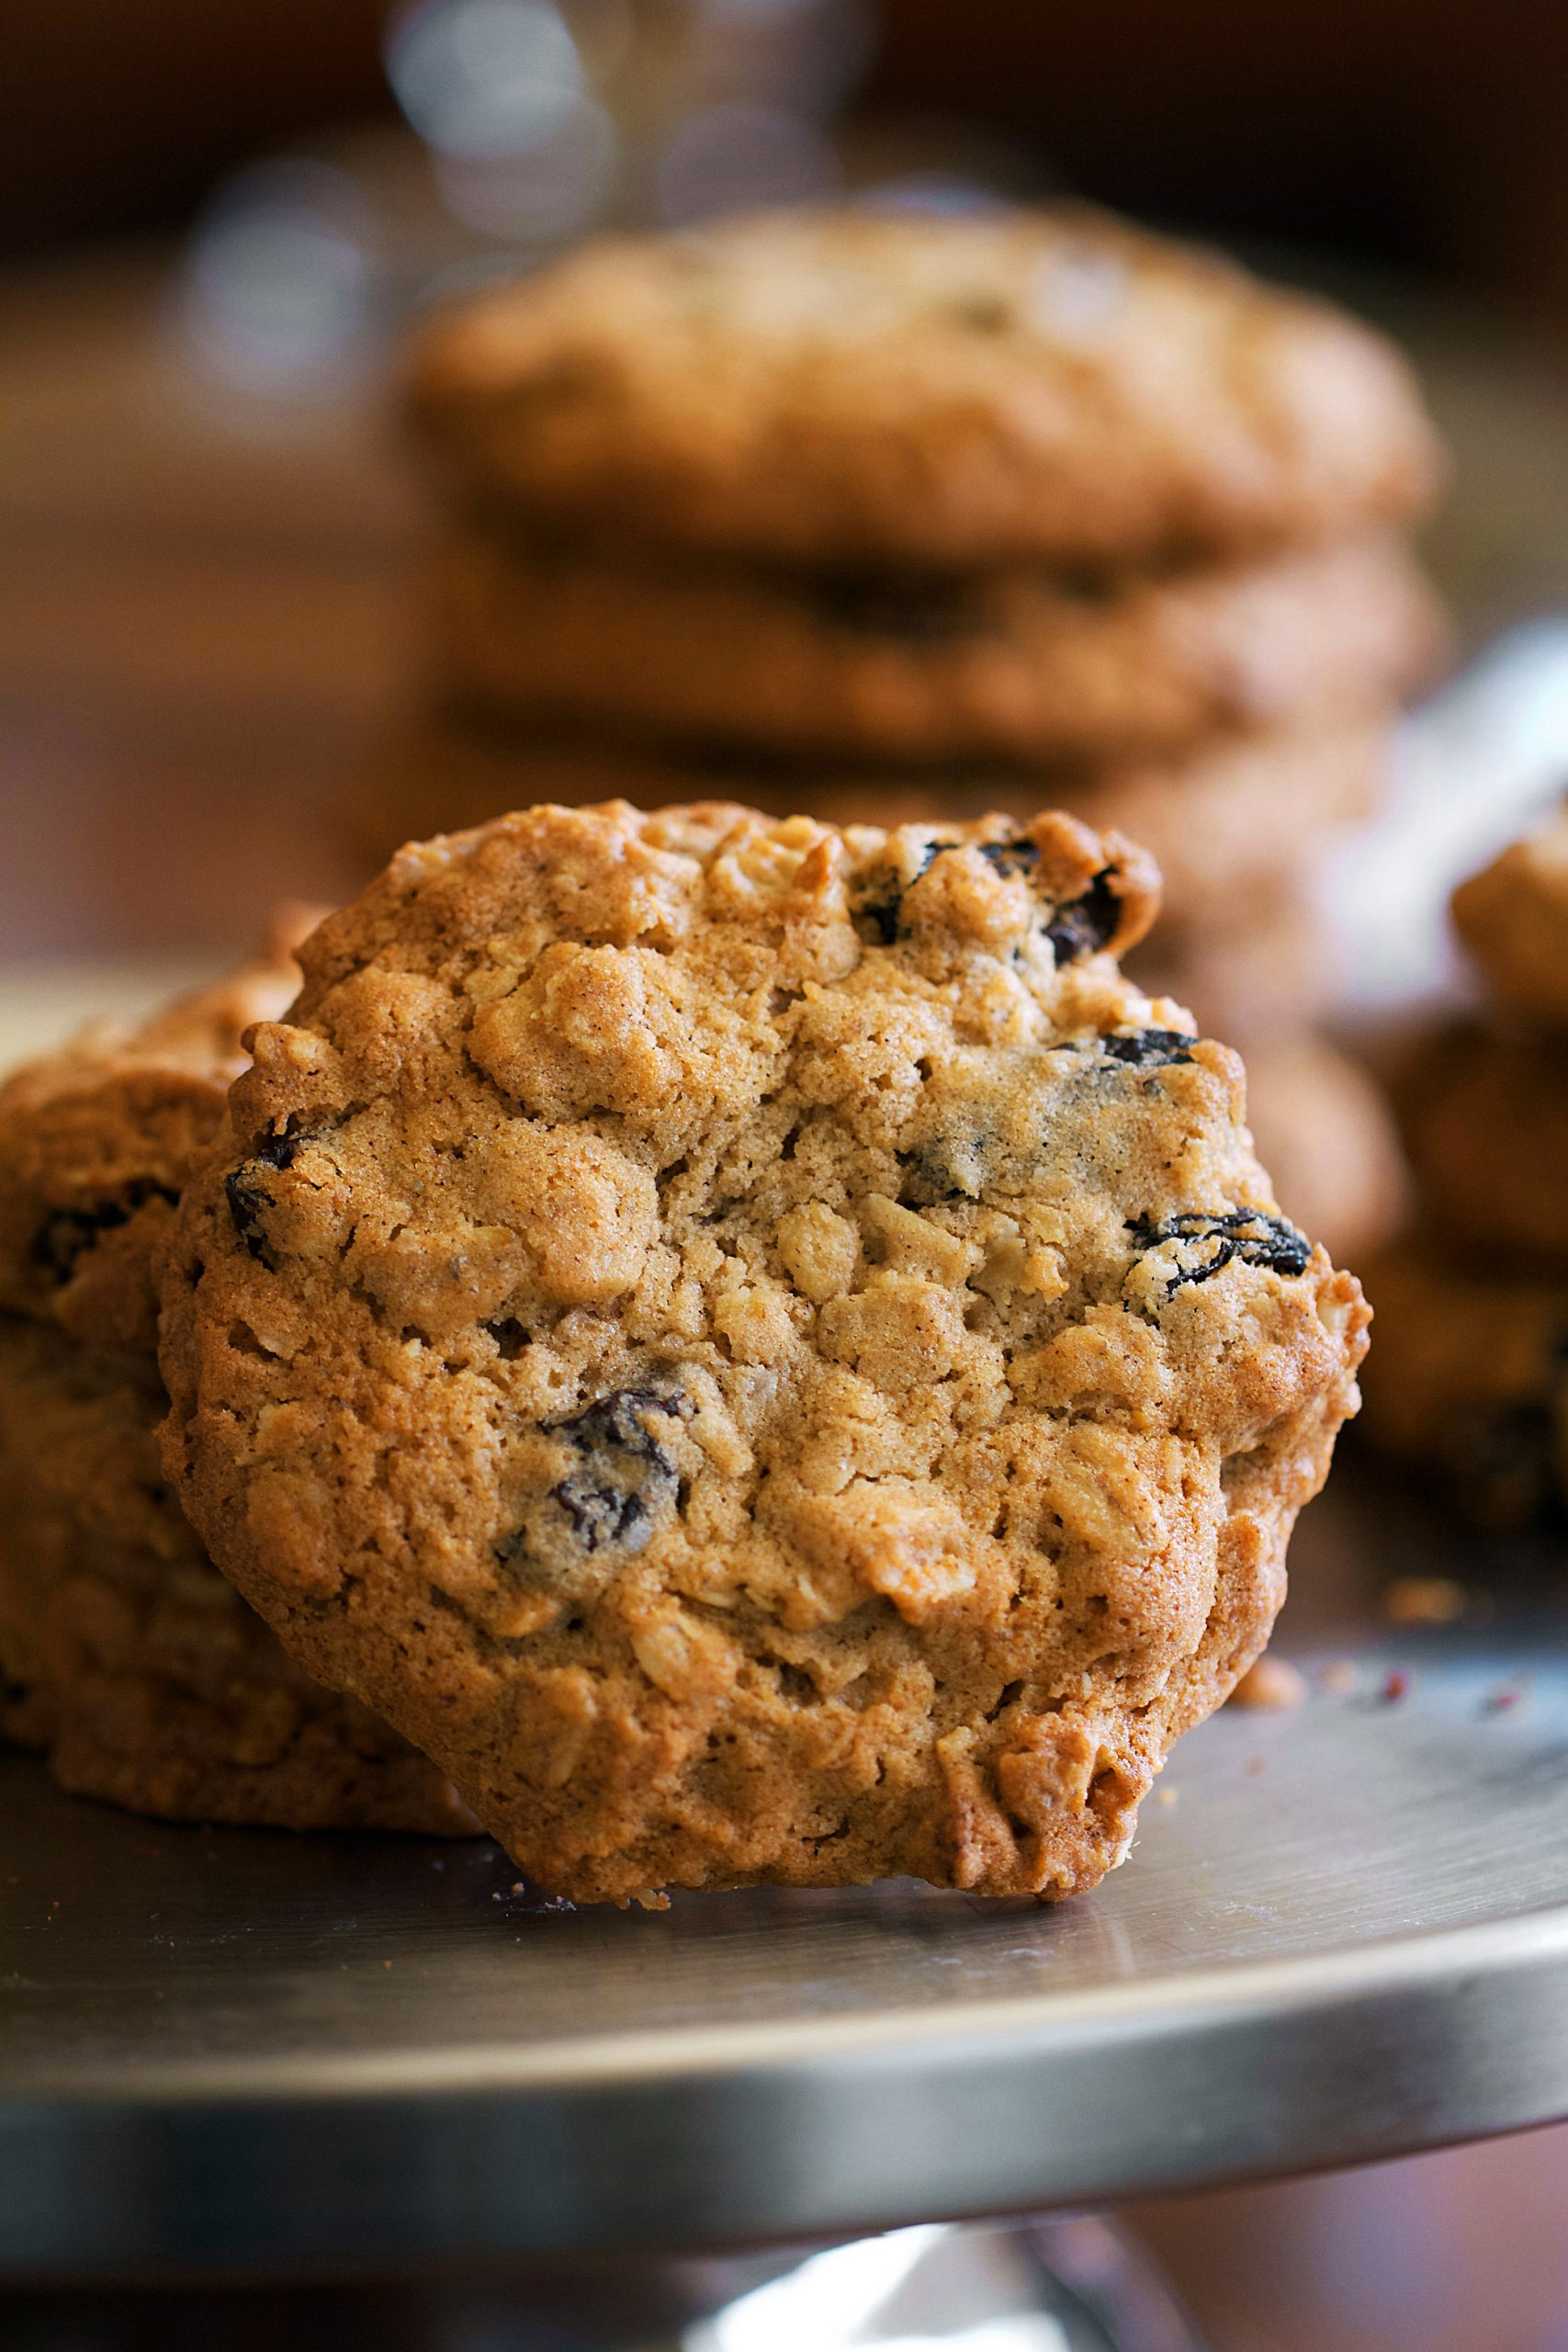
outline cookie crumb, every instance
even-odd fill
[[[1396,1668],[1389,1672],[1379,1692],[1380,1701],[1387,1705],[1400,1702],[1408,1695],[1411,1686],[1411,1678],[1404,1670]]]
[[[1338,1658],[1328,1662],[1321,1671],[1320,1680],[1324,1689],[1337,1695],[1348,1695],[1354,1691],[1357,1679],[1354,1662],[1348,1658]]]
[[[1467,1598],[1464,1587],[1458,1580],[1444,1577],[1401,1577],[1390,1582],[1382,1596],[1382,1613],[1392,1623],[1403,1624],[1447,1624],[1456,1622],[1466,1612]]]
[[[1307,1694],[1307,1686],[1300,1671],[1286,1660],[1264,1656],[1256,1660],[1242,1677],[1232,1692],[1230,1703],[1251,1709],[1289,1709],[1302,1704]]]
[[[1156,1791],[1156,1804],[1165,1809],[1172,1808],[1179,1803],[1179,1792],[1178,1787],[1168,1784],[1161,1784]]]

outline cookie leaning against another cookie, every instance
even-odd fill
[[[433,570],[430,596],[437,690],[446,697],[548,727],[587,726],[615,735],[787,753],[936,760],[981,757],[1094,762],[1185,750],[1213,733],[1327,723],[1395,702],[1433,666],[1444,636],[1435,601],[1406,553],[1387,539],[1290,550],[1261,560],[1076,581],[1017,566],[974,576],[924,572],[801,575],[607,557],[591,546],[531,545],[526,534],[468,526],[450,532]]]
[[[1414,514],[1430,498],[1438,469],[1435,443],[1405,366],[1384,339],[1322,302],[1268,288],[1235,267],[1081,207],[937,219],[850,208],[765,215],[680,234],[601,241],[514,285],[477,295],[427,329],[413,364],[410,401],[427,450],[459,498],[500,502],[564,526],[793,559],[986,564],[1012,558],[1142,559],[1337,536]]]
[[[52,1776],[62,1789],[158,1817],[303,1829],[373,1827],[448,1836],[472,1834],[478,1826],[430,1763],[368,1712],[313,1683],[207,1559],[163,1480],[155,1430],[167,1404],[152,1361],[89,1351],[47,1328],[0,1316],[0,1733],[47,1751]]]
[[[297,1827],[371,1826],[465,1835],[476,1826],[438,1772],[383,1724],[310,1682],[208,1561],[167,1490],[153,1432],[166,1403],[156,1374],[152,1261],[195,1151],[218,1130],[229,1081],[246,1063],[242,1035],[254,1020],[286,1010],[300,977],[288,951],[314,918],[299,909],[281,926],[266,958],[128,1029],[104,1023],[13,1076],[0,1091],[0,1734],[46,1751],[63,1787],[156,1815]]]
[[[1559,810],[1546,825],[1505,849],[1492,864],[1459,887],[1451,900],[1452,918],[1461,939],[1480,967],[1490,988],[1506,1004],[1525,1016],[1544,1023],[1568,1023],[1568,810]]]
[[[289,1023],[263,1025],[221,1136],[186,1193],[164,1269],[165,1464],[218,1560],[310,1670],[375,1705],[430,1753],[534,1879],[577,1899],[625,1898],[666,1884],[840,1883],[904,1873],[991,1893],[1073,1893],[1121,1860],[1168,1744],[1217,1704],[1263,1645],[1280,1600],[1290,1525],[1324,1476],[1365,1341],[1360,1292],[1280,1216],[1248,1145],[1236,1057],[1176,1029],[1115,967],[1154,912],[1147,861],[1061,816],[881,833],[707,806],[644,816],[624,806],[531,812],[410,849],[305,948],[306,984]]]
[[[189,1159],[219,1123],[226,1085],[246,1064],[242,1036],[252,1023],[283,1013],[299,985],[292,951],[325,910],[301,907],[284,910],[263,956],[214,985],[190,991],[134,1027],[103,1022],[12,1074],[0,1086],[0,1309],[47,1318],[86,1345],[153,1351],[157,1316],[149,1268]]]

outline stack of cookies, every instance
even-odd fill
[[[1378,1311],[1379,1363],[1368,1395],[1370,1436],[1392,1453],[1435,1470],[1472,1521],[1505,1532],[1560,1512],[1568,1495],[1568,810],[1461,886],[1452,899],[1453,921],[1487,991],[1483,1012],[1425,1040],[1399,1075],[1396,1094],[1421,1204],[1419,1225],[1377,1263],[1371,1285]]]
[[[191,1159],[219,1129],[229,1083],[245,1063],[241,1037],[251,1023],[281,1015],[299,984],[289,941],[306,926],[290,921],[263,959],[130,1030],[99,1026],[62,1051],[15,1073],[0,1091],[0,1736],[44,1749],[62,1786],[156,1815],[292,1827],[378,1826],[454,1834],[477,1826],[437,1770],[362,1706],[313,1683],[212,1566],[170,1491],[159,1461],[156,1430],[167,1405],[157,1373],[153,1268]]]
[[[412,370],[412,412],[446,511],[428,596],[427,710],[372,786],[375,846],[541,798],[660,800],[702,788],[846,821],[959,820],[1054,803],[1146,844],[1166,876],[1165,920],[1139,975],[1282,1070],[1258,1094],[1303,1107],[1280,1137],[1283,1192],[1346,1247],[1364,1242],[1393,1199],[1393,1157],[1377,1098],[1309,1035],[1334,978],[1312,890],[1324,844],[1379,805],[1391,716],[1441,645],[1439,616],[1402,537],[1438,479],[1435,446],[1404,369],[1381,339],[1336,311],[1093,212],[1069,209],[942,219],[863,209],[766,217],[690,234],[600,243],[520,286],[485,293],[430,328]],[[1333,1163],[1302,1139],[1335,1129],[1342,1139]]]
[[[1367,1317],[1358,1285],[1282,1216],[1250,1146],[1240,1061],[1122,974],[1156,907],[1149,860],[1067,816],[852,831],[712,803],[661,811],[546,807],[400,852],[378,880],[299,945],[300,993],[275,971],[22,1076],[4,1097],[5,1474],[17,1498],[0,1563],[11,1728],[48,1743],[70,1783],[168,1811],[461,1825],[463,1801],[540,1885],[572,1899],[650,1899],[665,1885],[844,1884],[906,1873],[978,1893],[1071,1894],[1121,1860],[1169,1744],[1222,1702],[1262,1648],[1283,1596],[1286,1544],[1355,1399]],[[167,1389],[161,1474],[148,1441]]]

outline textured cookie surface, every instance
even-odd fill
[[[1076,771],[967,764],[942,770],[703,759],[528,739],[453,720],[410,729],[383,749],[357,785],[351,821],[361,847],[382,858],[405,839],[470,826],[542,798],[572,803],[620,796],[646,808],[696,795],[750,798],[783,814],[802,810],[839,825],[961,824],[998,808],[1022,817],[1049,801],[1099,831],[1118,831],[1148,848],[1163,876],[1163,915],[1156,953],[1170,943],[1172,924],[1189,933],[1232,932],[1247,911],[1278,900],[1282,886],[1310,875],[1332,831],[1374,814],[1386,792],[1389,761],[1387,728],[1361,724],[1216,740],[1180,757],[1149,757]]]
[[[217,1131],[229,1081],[245,1064],[242,1035],[253,1021],[285,1010],[299,984],[290,950],[316,916],[302,907],[280,918],[267,956],[129,1029],[104,1024],[13,1075],[0,1092],[0,1735],[48,1750],[51,1770],[65,1788],[159,1815],[299,1828],[375,1826],[450,1833],[476,1826],[440,1773],[382,1723],[310,1680],[211,1565],[175,1501],[159,1463],[155,1430],[166,1405],[156,1369],[152,1265],[194,1152]]]
[[[191,1156],[217,1128],[228,1084],[245,1063],[241,1036],[251,1023],[286,1011],[299,981],[291,949],[321,910],[300,908],[285,916],[266,956],[217,984],[182,998],[134,1027],[98,1023],[59,1050],[16,1071],[0,1089],[0,1307],[49,1319],[87,1345],[152,1350],[156,1334],[150,1263]]]
[[[1512,1267],[1427,1231],[1416,1233],[1370,1265],[1366,1281],[1377,1320],[1377,1348],[1366,1379],[1365,1436],[1385,1452],[1427,1469],[1436,1487],[1472,1522],[1495,1532],[1515,1532],[1561,1510],[1568,1489],[1568,1283],[1530,1268]]]
[[[1432,664],[1442,636],[1434,602],[1406,554],[1387,541],[1358,542],[1133,578],[1069,579],[1019,566],[975,575],[848,573],[791,576],[739,567],[697,569],[660,556],[636,563],[471,526],[452,533],[431,579],[437,686],[451,697],[553,727],[592,726],[634,739],[918,760],[989,756],[1100,762],[1190,746],[1204,736],[1361,714],[1398,699]]]
[[[415,364],[411,400],[426,441],[457,487],[564,523],[690,544],[811,558],[893,555],[960,564],[1022,555],[1117,557],[1320,537],[1415,511],[1429,495],[1437,470],[1433,443],[1404,368],[1381,338],[1321,303],[1268,289],[1238,270],[1085,209],[941,219],[849,210],[766,216],[683,235],[604,242],[514,287],[481,295],[429,330]]]
[[[1461,886],[1451,900],[1455,927],[1495,993],[1517,1012],[1542,1022],[1568,1023],[1568,813],[1559,812],[1548,825],[1506,848],[1490,865]]]
[[[1248,1144],[1236,1058],[1173,1027],[1116,969],[1154,909],[1141,854],[1059,817],[883,834],[708,806],[647,817],[619,807],[536,810],[410,850],[305,949],[306,985],[289,1023],[262,1027],[223,1134],[187,1193],[164,1271],[165,1461],[214,1555],[308,1667],[375,1705],[432,1755],[533,1877],[584,1900],[677,1884],[852,1883],[899,1872],[990,1892],[1072,1892],[1126,1851],[1136,1806],[1171,1739],[1217,1704],[1262,1645],[1282,1595],[1284,1543],[1353,1400],[1365,1314],[1356,1284],[1280,1217]]]
[[[152,1362],[89,1351],[45,1327],[0,1316],[0,1731],[47,1750],[53,1775],[65,1789],[159,1816],[298,1828],[373,1826],[446,1835],[469,1833],[477,1826],[430,1763],[363,1708],[314,1684],[205,1556],[162,1476],[155,1430],[165,1402]]]

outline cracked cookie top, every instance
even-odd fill
[[[1281,1595],[1282,1544],[1353,1399],[1365,1315],[1356,1284],[1281,1217],[1249,1146],[1238,1059],[1124,980],[1116,961],[1153,918],[1156,881],[1142,853],[1060,815],[880,831],[708,805],[644,815],[620,804],[527,812],[410,849],[304,948],[305,985],[288,1022],[262,1024],[220,1135],[192,1178],[163,1269],[167,1466],[213,1555],[314,1674],[371,1702],[432,1755],[533,1877],[569,1896],[621,1898],[666,1884],[849,1882],[903,1872],[993,1892],[1071,1892],[1119,1860],[1168,1741],[1218,1702],[1262,1644]]]
[[[1239,269],[1081,207],[937,219],[850,209],[766,215],[675,235],[602,241],[516,285],[480,293],[428,328],[412,371],[411,410],[441,471],[462,492],[570,528],[806,560],[891,557],[944,565],[1032,557],[1126,560],[1336,535],[1371,521],[1404,518],[1429,500],[1438,470],[1436,445],[1404,363],[1382,337],[1324,303],[1266,287]]]

